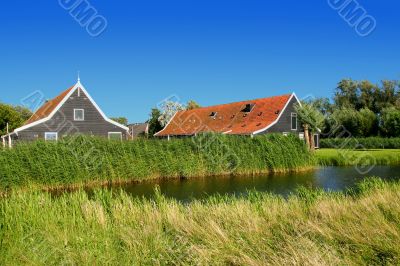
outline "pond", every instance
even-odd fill
[[[115,191],[121,189],[132,196],[150,198],[154,196],[154,190],[158,185],[161,192],[164,196],[186,202],[196,199],[202,199],[215,194],[243,196],[247,194],[249,190],[275,193],[284,196],[286,196],[293,192],[300,186],[311,188],[319,188],[332,191],[343,191],[354,186],[364,178],[370,176],[377,176],[387,180],[400,180],[400,166],[376,166],[367,174],[361,174],[353,167],[328,167],[300,173],[280,174],[251,177],[239,176],[241,177],[218,177],[196,178],[184,180],[180,180],[176,179],[157,182],[147,182],[136,184],[128,184],[106,187]]]

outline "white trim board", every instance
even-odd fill
[[[80,88],[91,102],[93,105],[101,115],[106,121],[127,131],[129,130],[128,127],[127,127],[112,120],[107,117],[86,90],[82,84],[78,81],[71,90],[63,99],[52,112],[50,115],[45,118],[39,120],[21,127],[14,130],[14,132],[18,133],[18,132],[40,124],[45,122],[51,119],[56,113],[65,103],[76,90],[78,88]]]
[[[294,92],[293,92],[283,108],[280,113],[276,120],[264,128],[256,131],[251,134],[255,135],[261,133],[265,131],[273,126],[278,123],[278,122],[288,106],[292,99],[295,98],[296,100],[300,105],[301,107],[301,103]]]

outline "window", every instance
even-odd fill
[[[250,104],[246,104],[244,108],[243,107],[242,112],[248,113],[251,112],[255,105],[256,104],[248,103]]]
[[[297,130],[297,114],[295,113],[291,113],[291,130]]]
[[[211,112],[209,116],[214,119],[216,119],[217,116],[217,112]]]
[[[56,132],[45,132],[45,140],[48,141],[57,141],[58,137],[58,133]]]
[[[304,133],[299,133],[299,138],[302,140],[304,140]]]
[[[108,139],[111,140],[122,140],[122,133],[120,132],[109,132],[108,135]]]
[[[74,109],[74,121],[84,121],[84,109]]]
[[[314,134],[313,138],[314,136],[314,144],[315,148],[319,148],[319,135],[318,134]]]

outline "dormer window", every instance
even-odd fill
[[[248,113],[251,112],[255,105],[256,104],[248,103],[250,104],[246,104],[244,108],[243,107],[242,112]]]
[[[214,119],[216,118],[217,114],[217,112],[211,112],[209,116]]]
[[[74,121],[84,121],[84,109],[74,109]]]

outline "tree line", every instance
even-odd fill
[[[324,116],[320,126],[323,134],[327,137],[340,137],[343,133],[343,128],[354,137],[368,137],[372,136],[393,137],[400,135],[400,92],[399,81],[383,80],[378,84],[374,84],[367,80],[357,81],[350,79],[344,79],[337,84],[333,99],[325,98],[320,98],[312,100],[308,102]]]

